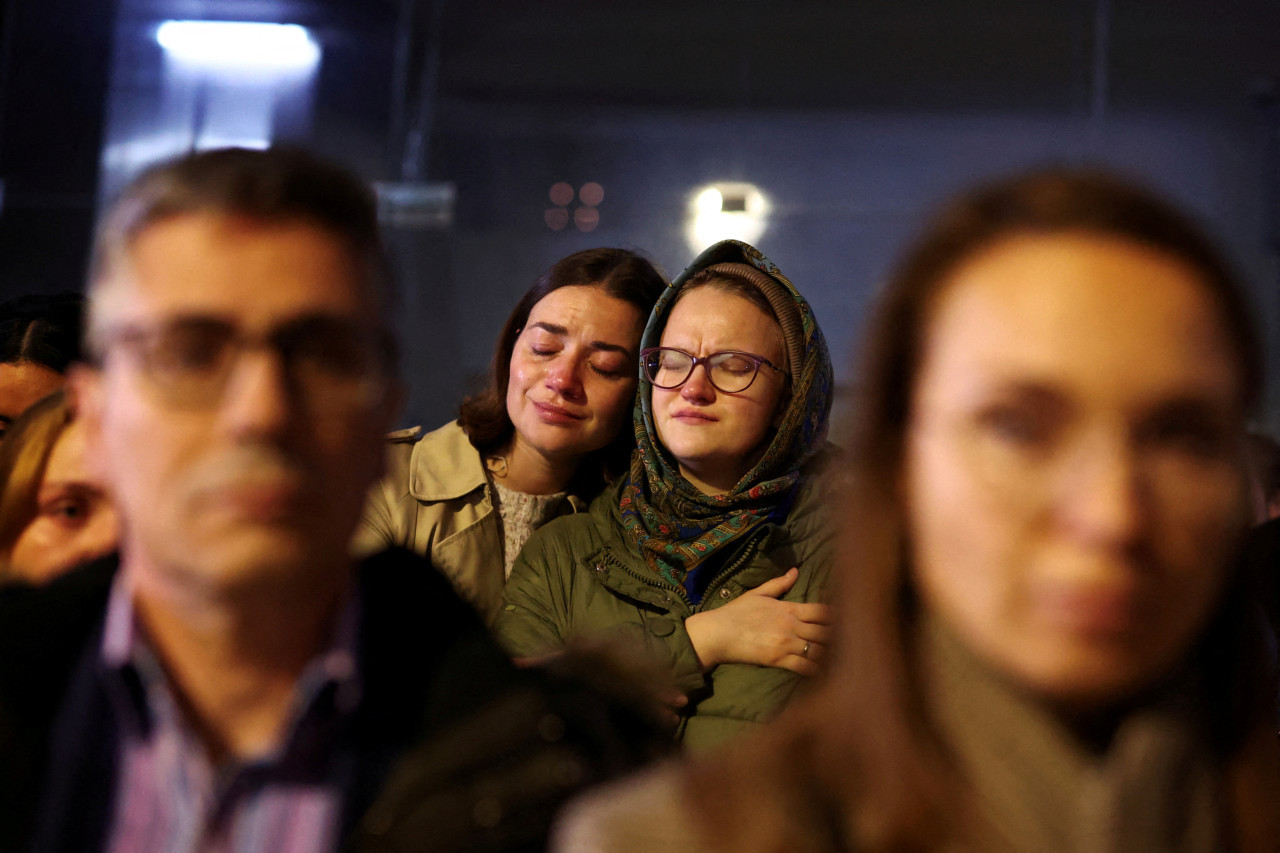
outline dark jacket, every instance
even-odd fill
[[[505,606],[494,627],[500,641],[515,656],[536,656],[561,647],[572,639],[609,635],[635,647],[645,648],[689,698],[678,733],[687,749],[702,750],[774,717],[791,698],[802,678],[788,669],[724,663],[704,674],[683,623],[696,612],[721,606],[797,566],[801,575],[782,600],[797,602],[823,602],[832,558],[832,532],[822,508],[823,487],[811,471],[799,488],[784,523],[763,523],[729,554],[714,575],[700,604],[693,604],[683,589],[671,584],[646,566],[624,531],[618,509],[620,485],[606,491],[593,502],[588,513],[557,519],[535,532],[518,557],[504,594]]]
[[[540,850],[554,808],[573,790],[632,768],[648,758],[657,740],[645,717],[577,682],[546,673],[517,670],[493,643],[473,610],[458,599],[445,579],[407,551],[391,550],[367,559],[357,571],[362,610],[359,650],[363,693],[362,705],[334,742],[333,759],[353,761],[356,770],[343,793],[343,833],[348,851]],[[116,725],[100,667],[100,644],[107,597],[117,564],[113,558],[86,566],[42,588],[14,587],[0,590],[0,850],[93,851],[104,845],[114,797]]]

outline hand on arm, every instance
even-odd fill
[[[744,663],[782,668],[804,675],[816,674],[830,631],[831,611],[828,605],[779,601],[779,597],[792,588],[799,576],[798,568],[792,568],[787,573],[743,594],[735,600],[721,607],[700,612],[685,620],[685,629],[705,671],[721,663]]]

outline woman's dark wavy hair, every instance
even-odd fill
[[[82,330],[85,301],[82,294],[67,292],[50,295],[28,295],[9,300],[0,305],[0,363],[16,364],[25,362],[40,365],[61,374],[66,372],[70,364],[80,359]]]
[[[1263,387],[1262,349],[1243,290],[1232,270],[1200,227],[1159,197],[1114,175],[1094,170],[1051,168],[984,185],[951,201],[908,249],[879,300],[863,339],[848,448],[835,601],[837,619],[826,673],[778,725],[747,750],[697,769],[690,775],[689,797],[727,850],[801,849],[790,840],[817,835],[860,850],[933,851],[968,836],[967,789],[927,716],[911,657],[918,605],[911,581],[906,505],[899,489],[910,410],[934,303],[958,266],[999,242],[1022,235],[1086,234],[1119,239],[1149,248],[1191,269],[1216,307],[1236,361],[1241,406],[1256,406]],[[1280,795],[1277,759],[1274,667],[1254,580],[1240,567],[1192,653],[1203,663],[1207,694],[1213,698],[1211,744],[1223,764],[1230,850],[1271,851],[1280,825],[1274,806]]]
[[[465,399],[459,409],[459,421],[473,445],[482,454],[496,453],[506,446],[514,434],[514,426],[506,410],[506,395],[510,377],[510,362],[515,344],[534,306],[551,292],[566,286],[594,286],[602,288],[608,295],[637,307],[643,324],[667,283],[651,262],[631,251],[618,248],[597,248],[578,252],[563,258],[542,274],[518,302],[499,334],[490,368],[488,387]],[[631,430],[623,428],[612,443],[583,461],[574,477],[573,490],[583,496],[598,492],[606,481],[626,470],[634,441]]]

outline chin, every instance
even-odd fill
[[[1048,656],[1029,662],[1016,677],[1032,691],[1041,695],[1054,705],[1082,712],[1102,710],[1126,702],[1160,681],[1170,671],[1168,666],[1153,666],[1151,662],[1134,655],[1113,651],[1081,650],[1069,653]]]
[[[324,566],[333,564],[332,551],[313,538],[298,530],[270,528],[231,532],[202,549],[198,560],[208,568],[207,574],[226,589],[259,589],[265,587],[285,587],[294,588],[312,584]]]

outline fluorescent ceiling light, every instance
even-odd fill
[[[720,182],[697,189],[690,195],[685,226],[685,235],[690,248],[696,253],[721,240],[735,239],[754,244],[766,230],[771,206],[764,194],[754,185],[741,182]]]
[[[227,69],[253,69],[306,70],[318,64],[321,50],[307,30],[299,25],[249,22],[183,20],[163,22],[157,29],[156,40],[174,60],[204,67]]]

